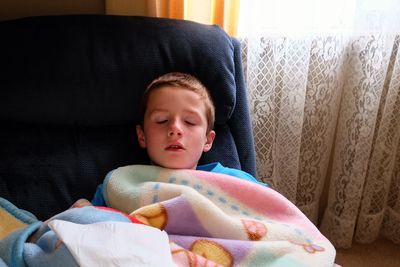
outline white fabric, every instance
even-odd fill
[[[399,14],[399,0],[332,1],[250,0],[241,2],[242,13],[247,11],[247,17],[241,17],[239,28],[244,26],[243,35],[240,39],[242,47],[242,58],[251,111],[257,158],[257,178],[268,183],[298,206],[337,247],[350,247],[353,241],[369,244],[381,235],[400,245],[400,38],[398,34],[400,29]],[[344,6],[353,4],[352,13]]]
[[[250,35],[268,34],[291,35],[301,36],[317,34],[320,35],[343,33],[349,34],[382,33],[394,33],[400,29],[400,9],[399,0],[289,0],[247,0],[240,3],[238,34],[241,37],[246,37]]]
[[[257,157],[257,177],[270,185],[293,202],[317,225],[321,224],[321,231],[338,247],[350,247],[354,240],[367,244],[382,235],[396,243],[400,243],[400,135],[400,37],[391,35],[346,36],[336,35],[310,38],[296,38],[263,36],[256,38],[241,39],[244,70],[248,89]]]
[[[170,252],[168,236],[165,232],[155,228],[139,224],[120,222],[101,222],[92,224],[82,225],[60,220],[49,221],[49,226],[67,247],[79,265],[85,267],[102,266],[100,267],[123,266],[174,266],[172,262],[172,257]]]

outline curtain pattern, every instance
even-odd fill
[[[301,209],[337,247],[350,247],[354,239],[359,242],[372,242],[381,234],[400,244],[400,56],[398,52],[399,38],[383,35],[350,36],[344,35],[296,38],[277,36],[263,36],[241,39],[244,71],[249,92],[257,157],[257,176],[287,197]]]

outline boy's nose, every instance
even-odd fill
[[[173,136],[180,136],[182,135],[182,131],[178,130],[180,129],[175,128],[171,128],[168,132],[168,136],[172,137]]]
[[[171,137],[176,135],[177,136],[181,136],[182,134],[182,130],[178,122],[174,121],[176,122],[172,122],[168,131],[168,136],[170,136]]]

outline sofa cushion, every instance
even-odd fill
[[[139,17],[88,15],[34,17],[0,22],[0,122],[2,126],[0,133],[0,195],[16,205],[33,213],[43,220],[68,208],[76,199],[92,197],[98,184],[103,180],[108,171],[124,165],[150,163],[145,151],[139,148],[136,138],[135,126],[138,121],[139,102],[146,85],[152,80],[162,74],[173,71],[187,72],[196,76],[209,88],[216,107],[216,137],[212,150],[201,157],[200,164],[217,161],[228,167],[241,168],[240,154],[249,167],[253,166],[252,138],[241,70],[238,61],[237,49],[229,36],[216,26],[209,26],[187,21]]]
[[[216,124],[223,124],[228,120],[235,105],[236,88],[234,75],[233,46],[230,38],[219,27],[202,25],[188,21],[184,21],[138,17],[94,16],[68,16],[29,18],[0,23],[2,41],[0,45],[2,71],[0,77],[0,83],[3,91],[0,100],[0,119],[14,120],[28,122],[63,124],[104,125],[138,121],[138,104],[145,88],[154,79],[164,73],[174,71],[188,72],[196,76],[209,88],[216,105]]]

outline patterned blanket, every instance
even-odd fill
[[[226,266],[334,266],[335,250],[331,244],[296,206],[272,189],[227,175],[207,172],[187,170],[172,170],[151,166],[136,165],[119,168],[112,172],[106,177],[103,195],[108,206],[129,213],[145,223],[164,230],[168,233],[170,241],[173,242],[172,253],[175,262],[182,266],[190,266],[190,262],[207,260]]]
[[[178,266],[334,266],[335,250],[332,245],[304,215],[291,202],[270,188],[226,175],[192,170],[173,170],[150,166],[134,165],[119,168],[110,172],[104,181],[103,192],[107,205],[115,210],[100,209],[94,207],[74,208],[57,215],[44,223],[38,221],[17,209],[0,209],[0,217],[8,216],[14,226],[0,233],[0,266],[79,266],[73,255],[48,226],[49,222],[56,220],[63,220],[80,224],[91,224],[104,221],[139,222],[165,231],[168,235],[169,245],[173,263]],[[28,238],[34,231],[36,236],[34,240]],[[3,218],[0,222],[0,230],[4,228]],[[20,220],[27,215],[29,220]]]

